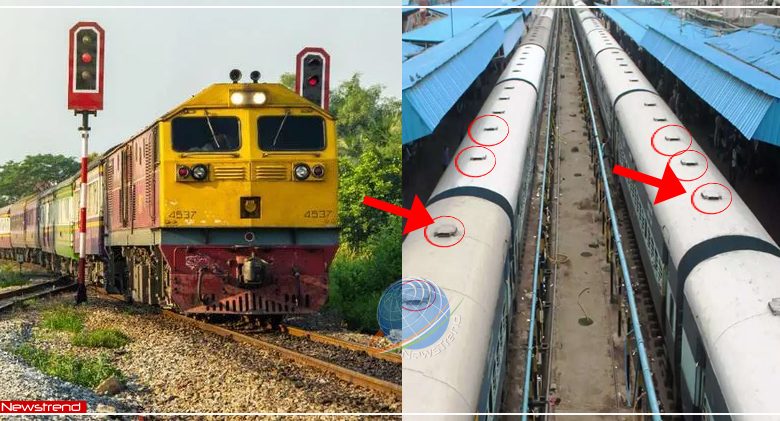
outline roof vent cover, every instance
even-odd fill
[[[780,316],[780,297],[776,298],[774,298],[770,301],[768,305],[770,310],[774,316]]]
[[[455,237],[459,232],[458,228],[453,224],[449,223],[445,223],[438,226],[434,229],[434,237],[439,238],[448,238]]]

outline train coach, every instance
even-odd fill
[[[515,51],[460,145],[453,161],[445,171],[426,205],[430,214],[436,218],[433,225],[409,234],[402,245],[404,278],[426,279],[442,289],[451,308],[450,329],[459,320],[452,342],[436,352],[404,355],[403,412],[474,413],[492,413],[500,411],[508,339],[513,311],[516,279],[520,264],[515,252],[523,243],[525,218],[531,190],[538,128],[544,95],[551,36],[555,14],[553,9],[539,9],[534,12],[529,31]]]
[[[780,284],[780,249],[718,169],[708,164],[706,155],[629,57],[588,9],[571,9],[579,39],[584,40],[584,52],[608,135],[608,146],[614,163],[650,174],[660,174],[668,163],[688,191],[686,195],[653,206],[654,189],[620,178],[620,184],[628,206],[655,308],[663,328],[666,354],[673,373],[674,393],[681,403],[683,412],[730,413],[780,413],[780,403],[776,393],[780,369]],[[580,0],[574,0],[574,6],[584,6]]]
[[[338,246],[337,205],[338,170],[335,120],[326,110],[281,85],[265,83],[213,84],[159,118],[138,134],[116,146],[90,165],[87,186],[87,247],[85,255],[88,277],[112,292],[123,293],[137,302],[173,308],[185,313],[213,313],[280,316],[286,314],[315,312],[326,302],[328,286],[327,272]],[[4,258],[31,261],[72,276],[76,273],[79,181],[75,176],[50,189],[0,210],[0,253]]]

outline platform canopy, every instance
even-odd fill
[[[507,55],[516,47],[526,30],[525,17],[533,10],[524,6],[535,5],[539,0],[460,0],[430,8],[438,17],[423,26],[402,34],[403,76],[403,143],[408,143],[432,133],[443,117],[488,65],[497,53]]]
[[[478,25],[445,42],[440,43],[403,62],[402,69],[402,142],[406,144],[432,133],[443,117],[478,76],[482,73],[502,44],[503,32],[498,22],[486,23]]]
[[[672,10],[647,8],[627,9],[602,8],[601,11],[641,47],[653,56],[678,78],[739,130],[747,139],[755,139],[780,146],[780,29],[762,25],[735,30],[707,27],[694,21],[684,19]],[[618,5],[634,5],[629,0],[621,0]]]

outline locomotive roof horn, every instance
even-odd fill
[[[230,71],[229,76],[233,83],[237,83],[241,79],[242,75],[241,71],[237,69],[234,69]]]

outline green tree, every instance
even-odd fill
[[[27,195],[45,190],[53,186],[78,172],[80,163],[73,158],[61,155],[41,154],[28,156],[21,162],[10,161],[0,166],[0,207],[10,204]]]
[[[330,112],[336,117],[340,156],[339,218],[342,229],[340,249],[330,269],[331,276],[329,306],[339,311],[352,327],[375,332],[377,328],[376,311],[382,292],[401,277],[401,218],[362,205],[363,197],[367,195],[392,203],[401,204],[401,103],[396,99],[383,97],[381,85],[363,86],[358,73],[331,92]]]
[[[280,83],[285,86],[289,89],[294,91],[295,89],[295,83],[296,77],[294,73],[290,72],[284,72],[280,77]]]
[[[365,150],[371,149],[379,151],[382,156],[401,155],[401,104],[399,100],[382,96],[382,85],[374,85],[367,87],[362,86],[360,75],[356,73],[332,92],[330,110],[338,119],[337,129],[342,156],[354,161],[363,154]]]
[[[347,160],[342,160],[340,166],[339,213],[342,230],[342,241],[356,249],[360,249],[374,234],[383,229],[388,223],[391,218],[399,218],[366,206],[362,204],[363,197],[367,195],[387,202],[399,204],[402,200],[401,193],[401,162],[400,157],[394,156],[386,157],[374,150],[368,150],[360,156],[357,163],[353,163]]]

